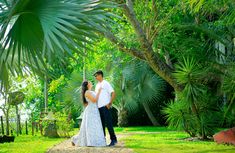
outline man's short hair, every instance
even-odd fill
[[[103,78],[103,71],[101,70],[96,71],[93,75],[95,76],[98,75],[102,75]]]

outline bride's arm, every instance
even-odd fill
[[[101,87],[98,91],[98,93],[97,93],[95,98],[90,92],[86,92],[85,94],[85,98],[86,97],[90,100],[95,103],[96,102],[97,102],[101,91]]]

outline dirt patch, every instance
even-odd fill
[[[117,135],[118,140],[119,140],[117,145],[113,147],[80,147],[72,146],[71,141],[70,139],[64,141],[59,144],[56,145],[51,148],[46,152],[49,153],[130,153],[134,152],[130,149],[125,147],[124,142],[121,140],[122,138],[128,136],[126,135]],[[111,143],[110,142],[110,140],[107,140],[107,144]]]

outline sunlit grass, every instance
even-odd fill
[[[8,143],[0,144],[0,153],[45,153],[47,149],[48,149],[55,144],[56,144],[64,140],[64,138],[49,138],[41,136],[40,136],[22,135],[15,138],[15,142],[11,143]]]
[[[137,132],[142,131],[146,132],[146,134],[137,134],[131,135],[123,139],[123,140],[128,148],[132,148],[136,153],[234,153],[235,151],[235,146],[219,145],[212,141],[188,141],[181,139],[189,136],[186,133],[182,132],[171,131],[170,129],[159,127],[161,128],[155,127],[140,127],[136,129],[136,133]],[[131,129],[126,128],[128,129],[124,129],[124,131],[135,131],[135,128],[129,128]],[[151,133],[149,132],[160,132],[158,133]]]
[[[143,127],[143,126],[141,127],[117,127],[115,128],[115,132],[119,133],[120,132],[161,132],[172,131],[172,129],[164,127],[159,127],[147,126]]]
[[[212,141],[188,141],[181,139],[189,136],[186,133],[177,131],[177,132],[171,129],[164,127],[134,127],[122,128],[116,127],[114,131],[118,134],[127,134],[127,137],[120,138],[125,142],[126,147],[132,148],[135,153],[231,153],[235,152],[235,147],[231,146],[223,145],[218,145]],[[23,135],[16,138],[14,143],[8,143],[0,144],[0,153],[43,153],[54,145],[60,143],[67,138],[50,138],[44,137],[39,134],[37,136]],[[77,134],[78,130],[77,128],[70,132],[70,136]]]

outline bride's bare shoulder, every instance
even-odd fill
[[[85,96],[88,96],[96,94],[95,93],[95,91],[86,90],[88,91],[85,92]]]
[[[88,90],[85,92],[85,96],[92,94],[90,93],[92,92]]]

